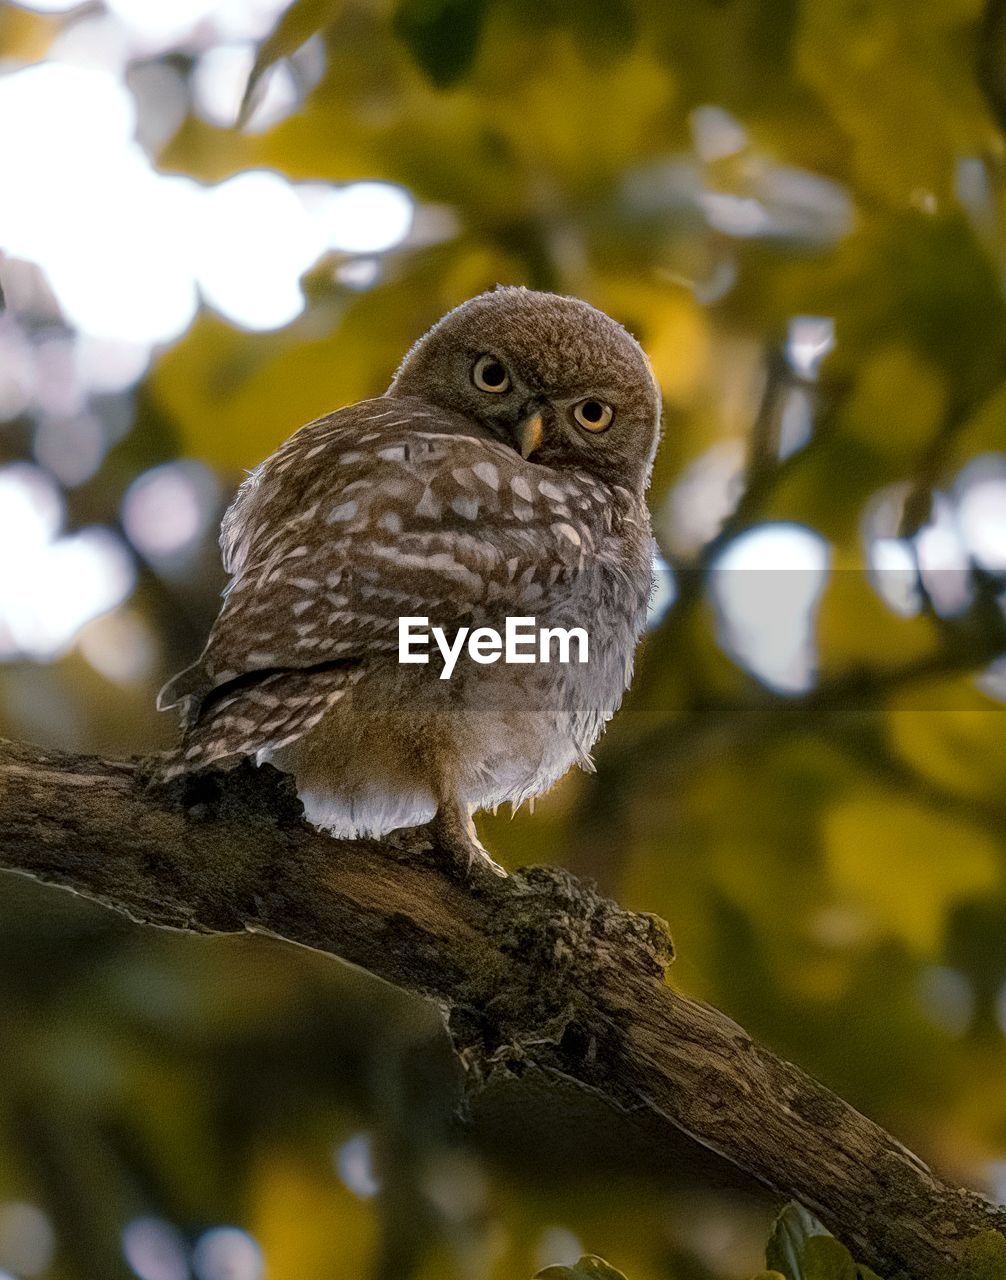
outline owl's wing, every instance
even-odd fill
[[[289,743],[307,731],[361,678],[372,659],[397,654],[399,617],[422,616],[450,631],[532,612],[545,597],[552,603],[598,560],[612,511],[603,489],[580,471],[567,478],[523,460],[516,451],[455,416],[408,398],[385,398],[359,403],[301,429],[247,479],[222,522],[224,565],[233,576],[201,660],[164,687],[158,706],[181,705],[186,734],[175,772]]]

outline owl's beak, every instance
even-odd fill
[[[518,423],[515,429],[515,439],[522,457],[527,460],[541,446],[544,434],[543,418],[540,412],[534,412]]]

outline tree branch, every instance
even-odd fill
[[[651,916],[628,913],[559,869],[531,868],[500,881],[488,876],[465,887],[444,873],[432,853],[368,841],[335,841],[305,826],[289,779],[269,768],[201,776],[150,789],[142,766],[0,743],[0,867],[96,900],[144,924],[197,932],[260,932],[331,954],[440,1003],[473,1092],[495,1073],[538,1071],[543,1079],[583,1086],[623,1111],[645,1111],[672,1146],[683,1132],[773,1190],[806,1204],[864,1261],[888,1276],[930,1277],[980,1231],[1006,1228],[1006,1213],[970,1191],[949,1188],[898,1142],[797,1068],[771,1055],[724,1015],[676,993],[664,980],[672,948],[664,924]]]
[[[992,114],[1002,130],[1006,130],[1006,0],[987,0],[978,32],[976,56],[976,71],[977,81]]]

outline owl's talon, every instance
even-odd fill
[[[399,828],[380,838],[384,846],[406,857],[434,853],[447,856],[446,860],[462,881],[466,882],[480,871],[505,878],[508,874],[504,868],[495,862],[479,841],[470,820],[460,823],[447,819],[435,818],[429,823],[413,827]]]
[[[508,872],[490,856],[480,843],[477,850],[469,852],[469,875],[473,867],[478,866],[482,869],[500,878],[508,878]]]
[[[440,808],[429,826],[437,849],[450,855],[453,864],[459,871],[463,869],[463,880],[468,881],[476,870],[506,879],[508,873],[489,854],[478,839],[471,816],[453,805],[445,805]]]

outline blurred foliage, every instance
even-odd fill
[[[558,1266],[546,1268],[538,1273],[534,1280],[625,1280],[624,1275],[613,1268],[601,1259],[593,1255],[583,1257],[572,1267]]]
[[[69,526],[122,526],[122,498],[136,477],[177,458],[201,460],[221,481],[202,541],[183,563],[165,567],[137,550],[137,590],[58,661],[0,667],[0,733],[82,750],[145,753],[170,741],[174,726],[153,711],[155,688],[199,651],[222,586],[212,528],[239,477],[305,420],[385,387],[403,351],[448,308],[501,280],[577,293],[626,322],[648,349],[665,395],[665,432],[651,502],[675,597],[643,646],[634,691],[597,752],[598,774],[567,779],[531,816],[485,818],[482,835],[502,862],[561,861],[631,906],[665,915],[677,942],[676,985],[719,1006],[957,1178],[1001,1195],[1006,1185],[1006,678],[990,666],[1004,652],[1003,559],[978,558],[961,533],[969,465],[1006,455],[1006,146],[997,123],[997,51],[983,47],[981,0],[562,0],[296,0],[259,47],[245,112],[312,39],[322,41],[325,71],[298,107],[269,129],[221,128],[190,108],[154,152],[160,169],[210,182],[259,166],[302,180],[401,183],[418,201],[412,235],[382,255],[327,254],[304,278],[305,312],[275,332],[246,332],[208,306],[131,392],[91,400],[94,414],[124,424],[94,477],[66,492]],[[125,1277],[124,1224],[154,1219],[177,1234],[175,1280],[188,1276],[190,1247],[214,1224],[237,1223],[259,1242],[269,1279],[509,1280],[573,1261],[590,1247],[618,1260],[632,1280],[711,1280],[752,1274],[772,1215],[767,1198],[664,1163],[555,1105],[533,1125],[520,1110],[465,1133],[454,1121],[458,1085],[434,1014],[357,973],[263,940],[154,936],[47,890],[6,884],[0,931],[0,1269],[17,1270],[2,1205],[39,1204],[55,1227],[54,1280]],[[818,600],[786,613],[796,569],[764,570],[764,599],[780,598],[776,638],[807,631],[810,670],[788,690],[762,676],[715,603],[721,560],[768,523],[815,534],[829,557]],[[98,2],[63,17],[0,4],[0,55],[8,68],[43,57],[64,31],[101,11]],[[788,1278],[856,1275],[841,1246],[813,1238],[786,1254],[776,1235],[768,1266]],[[31,458],[42,418],[28,411],[0,427],[0,462]],[[900,554],[907,609],[867,566],[880,541]],[[189,83],[195,56],[184,47],[135,57]],[[140,634],[149,661],[124,673],[99,657]],[[814,352],[800,316],[833,321],[835,340]],[[989,1276],[995,1241],[977,1245],[970,1276]],[[30,316],[21,316],[36,341],[60,328]]]
[[[817,1220],[797,1203],[786,1206],[775,1223],[766,1251],[766,1263],[770,1270],[754,1280],[764,1280],[768,1277],[780,1276],[785,1280],[880,1280],[870,1269],[856,1264],[848,1250],[822,1227]]]
[[[882,1280],[869,1268],[855,1262],[849,1251],[800,1205],[792,1203],[786,1206],[775,1222],[766,1251],[767,1270],[758,1273],[752,1280]],[[958,1262],[941,1271],[942,1280],[1000,1280],[1006,1272],[1006,1238],[994,1231],[983,1233],[967,1243]],[[626,1280],[625,1276],[600,1258],[592,1255],[582,1257],[575,1265],[548,1267],[536,1275],[535,1280]]]
[[[1006,1274],[1006,1240],[999,1232],[987,1232],[977,1237],[966,1246],[959,1265],[946,1268],[942,1280],[994,1280]]]

